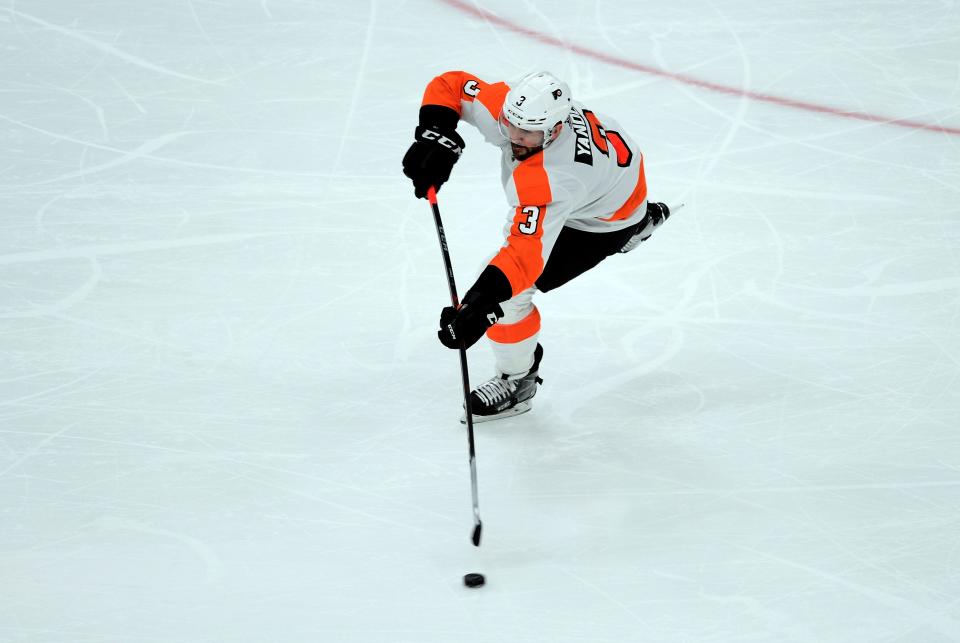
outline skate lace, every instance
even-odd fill
[[[509,397],[513,393],[517,386],[516,382],[497,377],[487,381],[479,386],[475,391],[484,403],[488,405],[493,405]]]

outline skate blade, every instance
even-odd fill
[[[532,404],[529,400],[520,403],[508,409],[496,414],[488,415],[473,415],[473,423],[476,424],[501,419],[518,415],[528,412],[532,409]],[[464,413],[460,419],[461,424],[466,424],[466,417]]]

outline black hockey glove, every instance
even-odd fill
[[[415,130],[415,140],[406,153],[402,161],[403,173],[413,181],[416,198],[425,198],[430,185],[438,190],[449,178],[453,166],[461,156],[465,143],[455,129],[459,116],[455,111],[449,108],[435,105],[426,105],[420,109],[420,124]]]
[[[448,348],[455,349],[459,348],[461,339],[467,349],[474,344],[485,334],[486,330],[504,316],[504,312],[498,303],[486,300],[480,295],[475,295],[468,292],[458,310],[450,306],[443,308],[440,318],[438,336],[442,344]]]

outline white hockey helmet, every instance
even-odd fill
[[[502,108],[501,119],[523,130],[544,132],[544,148],[551,142],[550,134],[557,123],[566,123],[572,108],[572,98],[569,86],[548,71],[540,71],[528,74],[515,83],[507,94]]]

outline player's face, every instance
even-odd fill
[[[544,140],[544,135],[542,131],[531,131],[516,127],[508,121],[501,114],[500,121],[500,127],[502,134],[510,141],[512,153],[517,160],[523,160],[537,152],[542,148]]]

